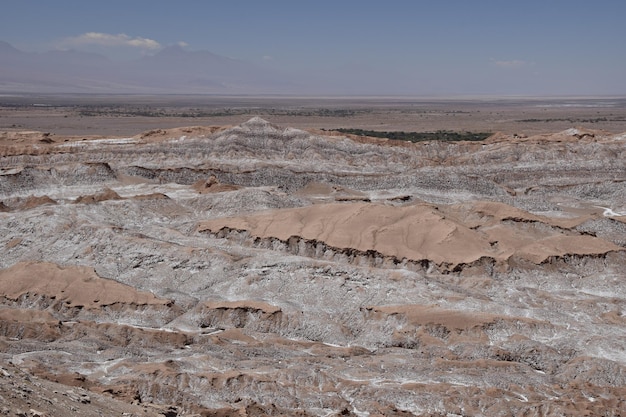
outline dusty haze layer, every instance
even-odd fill
[[[386,415],[619,415],[626,412],[626,318],[626,237],[626,135],[578,128],[527,137],[497,134],[483,142],[427,142],[415,144],[355,136],[329,135],[276,125],[257,117],[233,127],[204,127],[154,130],[123,138],[60,138],[38,132],[6,133],[0,152],[0,359],[0,402],[10,407],[52,414],[126,413],[140,415]],[[29,401],[36,394],[50,401]]]

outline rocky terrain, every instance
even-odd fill
[[[233,127],[154,130],[127,138],[77,137],[62,141],[40,132],[3,132],[0,141],[0,412],[6,415],[331,416],[500,416],[623,415],[626,405],[626,135],[574,127],[557,133],[528,136],[496,134],[482,142],[401,142],[278,126],[257,117]]]

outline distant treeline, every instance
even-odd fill
[[[127,107],[125,106],[113,107],[84,106],[78,110],[78,115],[88,117],[98,116],[121,117],[166,117],[199,118],[218,117],[242,115],[277,116],[286,116],[309,117],[313,116],[324,117],[351,117],[360,114],[365,114],[372,111],[368,109],[330,109],[326,108],[296,109],[268,108],[226,108],[212,109],[190,108],[185,109],[144,107]]]
[[[482,141],[493,134],[484,132],[459,132],[439,130],[434,132],[415,132],[393,131],[377,131],[357,129],[338,128],[330,130],[353,135],[375,137],[414,142],[429,141]]]
[[[604,117],[599,117],[595,118],[591,118],[587,119],[581,118],[552,118],[540,119],[534,118],[517,120],[520,122],[530,123],[539,122],[562,122],[566,121],[570,123],[594,123],[605,122],[622,121],[626,121],[626,119],[617,117],[610,118]]]

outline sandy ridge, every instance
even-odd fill
[[[552,221],[500,203],[493,205],[485,202],[477,204],[483,214],[490,213],[491,222],[480,222],[475,218],[471,218],[465,223],[462,218],[446,216],[446,210],[427,204],[408,205],[400,207],[366,203],[336,204],[318,204],[301,208],[277,210],[250,216],[208,220],[199,224],[197,231],[215,233],[224,228],[249,231],[251,235],[261,238],[276,238],[285,242],[293,236],[308,240],[320,241],[331,247],[346,249],[355,249],[362,252],[374,251],[387,256],[415,261],[430,260],[438,265],[447,264],[456,265],[473,263],[484,257],[503,262],[514,256],[539,264],[550,258],[568,255],[602,255],[612,251],[623,251],[623,248],[599,238],[570,231],[566,233],[560,230],[527,230],[519,225],[520,221],[533,221],[563,226],[569,223],[576,225],[577,221]],[[482,232],[477,226],[483,223],[490,227]],[[501,220],[512,220],[513,224],[504,225]],[[448,208],[451,213],[455,208]]]
[[[47,296],[63,302],[69,307],[98,308],[104,306],[116,304],[149,305],[170,305],[172,301],[156,297],[150,293],[98,276],[93,268],[81,266],[61,266],[53,263],[29,261],[16,264],[9,268],[0,271],[0,295],[15,300],[26,294]]]

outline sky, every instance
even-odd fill
[[[72,49],[103,54],[114,60],[127,60],[155,53],[169,45],[181,45],[192,52],[201,50],[245,61],[283,73],[287,76],[309,79],[326,91],[353,94],[430,95],[626,95],[626,0],[515,0],[387,0],[383,1],[355,0],[290,0],[223,0],[219,1],[103,0],[0,0],[0,39],[24,51],[35,52],[58,49]]]

